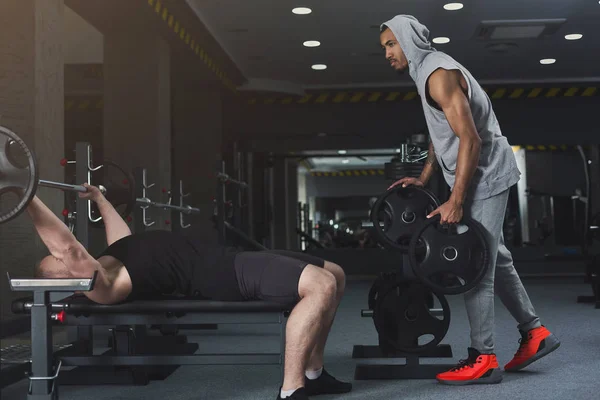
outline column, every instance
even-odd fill
[[[64,0],[3,0],[0,15],[0,124],[7,127],[21,137],[35,154],[41,178],[48,180],[63,180],[64,172],[58,161],[64,156],[64,59],[63,51]],[[10,291],[6,278],[6,272],[16,277],[32,276],[34,266],[47,252],[28,217],[23,214],[8,223],[0,225],[0,305],[0,319],[4,321],[14,317],[10,310],[11,301],[18,296]],[[64,206],[64,198],[62,192],[40,187],[37,195],[58,215]]]
[[[170,50],[167,42],[149,31],[145,25],[134,22],[126,26],[116,26],[104,34],[104,157],[117,163],[130,172],[135,167],[146,167],[149,183],[155,183],[155,187],[147,191],[147,196],[157,202],[167,202],[167,197],[161,192],[162,188],[171,189],[171,95]],[[151,229],[170,229],[164,220],[171,220],[170,213],[161,209],[150,209],[148,214],[156,223]]]

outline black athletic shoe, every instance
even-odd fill
[[[352,383],[342,382],[331,376],[324,368],[321,375],[318,379],[311,380],[307,378],[305,380],[305,386],[307,394],[311,396],[319,395],[324,394],[340,394],[350,392],[352,389]]]
[[[309,400],[309,398],[305,388],[299,388],[290,396],[285,398],[284,400]],[[280,388],[280,392],[277,397],[277,400],[282,400],[281,395],[281,390]]]

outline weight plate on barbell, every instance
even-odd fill
[[[37,164],[34,154],[27,146],[23,140],[19,138],[16,134],[7,128],[0,126],[0,223],[4,223],[13,219],[22,213],[35,195],[37,187],[39,181]]]
[[[450,308],[446,299],[443,295],[432,291],[421,283],[412,281],[403,281],[401,282],[393,282],[384,286],[378,297],[373,312],[373,318],[376,329],[379,335],[380,346],[384,352],[392,351],[411,352],[425,352],[434,348],[443,340],[449,328],[450,320]],[[442,316],[434,316],[430,309],[430,296],[437,298],[442,310]]]
[[[371,219],[376,235],[381,243],[388,248],[395,248],[404,251],[408,251],[410,241],[416,228],[423,221],[425,221],[428,214],[440,206],[440,202],[433,193],[423,187],[411,186],[403,188],[400,184],[379,197],[373,206],[371,212]]]
[[[422,282],[433,290],[445,294],[460,294],[468,291],[477,285],[485,275],[489,267],[490,258],[489,253],[489,248],[482,229],[476,221],[466,217],[459,224],[445,225],[440,224],[440,216],[438,215],[426,221],[418,226],[410,243],[409,254],[409,260],[414,273]]]

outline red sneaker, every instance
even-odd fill
[[[441,383],[451,385],[486,384],[499,383],[502,381],[502,372],[497,361],[495,354],[480,354],[475,348],[468,348],[469,357],[465,360],[461,360],[457,366],[446,372],[438,374],[435,378]]]
[[[528,332],[521,331],[522,338],[519,340],[520,346],[512,360],[504,367],[505,371],[512,372],[520,370],[526,367],[532,363],[549,354],[555,350],[560,346],[560,341],[548,330],[543,326],[533,329]]]

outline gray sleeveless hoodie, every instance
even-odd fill
[[[513,152],[506,138],[502,134],[489,98],[472,75],[460,64],[450,56],[433,48],[428,41],[429,30],[414,17],[406,15],[398,15],[381,26],[382,30],[387,27],[393,32],[408,60],[410,75],[415,82],[421,99],[425,117],[438,162],[442,169],[446,181],[452,189],[454,185],[459,145],[459,139],[452,130],[443,112],[431,106],[427,100],[426,84],[429,77],[436,69],[458,70],[462,73],[468,85],[468,98],[475,125],[482,142],[479,164],[472,179],[468,197],[475,200],[489,198],[507,189],[519,181],[520,175]]]

